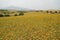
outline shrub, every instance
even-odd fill
[[[36,12],[39,12],[37,9]]]
[[[0,14],[0,17],[3,17],[3,14]]]
[[[51,12],[51,14],[56,14],[53,12]]]
[[[16,13],[14,16],[18,16]]]
[[[27,11],[24,11],[24,13],[27,13]]]
[[[60,11],[59,12],[60,14]]]
[[[53,13],[51,10],[50,13]]]
[[[57,13],[57,11],[54,12]]]
[[[40,10],[40,12],[43,12],[43,10]]]
[[[49,11],[45,11],[48,13],[49,13]]]
[[[5,17],[11,16],[9,14],[5,14]]]
[[[24,15],[24,12],[20,12],[19,15]]]
[[[2,12],[5,14],[6,14],[6,12]]]

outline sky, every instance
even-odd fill
[[[60,9],[60,0],[0,0],[0,8],[12,6],[21,7],[33,9]]]

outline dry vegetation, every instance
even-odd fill
[[[39,13],[35,12],[31,13],[33,12],[29,13],[25,13],[25,15],[24,16],[20,16],[6,17],[0,17],[0,40],[60,40],[60,14],[50,14],[44,13],[46,14],[42,13],[38,12]]]

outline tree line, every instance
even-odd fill
[[[0,17],[9,17],[9,16],[12,16],[10,15],[10,12],[4,12],[2,11],[0,12]],[[13,13],[11,13],[12,14],[14,13],[14,16],[21,16],[24,15],[24,12],[23,11],[17,12],[16,13],[13,12]],[[18,13],[18,14],[17,14]]]

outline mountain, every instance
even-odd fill
[[[26,11],[31,9],[21,7],[11,6],[7,7],[4,7],[0,9],[12,10],[19,10]]]

